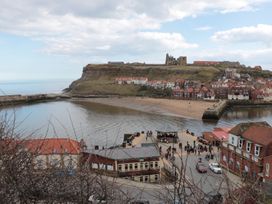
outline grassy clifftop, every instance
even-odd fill
[[[70,93],[75,94],[97,94],[102,95],[106,94],[130,96],[141,95],[150,95],[149,90],[143,89],[142,87],[133,85],[118,85],[114,82],[116,77],[148,77],[149,80],[169,80],[173,81],[177,79],[181,79],[198,80],[202,82],[209,82],[215,79],[223,74],[225,68],[215,67],[184,66],[176,66],[154,65],[141,65],[125,64],[121,65],[103,64],[96,65],[90,64],[83,68],[83,73],[80,79],[73,82],[68,89]]]

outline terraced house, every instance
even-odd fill
[[[229,131],[229,137],[227,142],[223,142],[222,146],[221,157],[221,164],[226,168],[235,174],[253,179],[259,179],[264,182],[272,182],[272,127],[268,123],[264,122],[258,122],[256,123],[241,123],[237,125]]]
[[[119,148],[98,150],[94,150],[89,153],[87,161],[90,169],[97,172],[104,173],[111,176],[125,178],[141,182],[158,182],[160,179],[160,168],[159,161],[160,155],[158,151],[155,146],[149,146],[147,147]]]

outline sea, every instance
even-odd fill
[[[15,129],[16,134],[18,134],[22,137],[31,138],[53,138],[59,138],[68,137],[79,140],[84,139],[90,149],[97,145],[107,147],[118,145],[122,143],[124,134],[150,130],[154,131],[159,130],[174,130],[179,131],[187,129],[199,136],[205,131],[211,131],[215,127],[232,127],[241,122],[258,121],[266,121],[272,125],[272,106],[253,108],[237,107],[229,109],[224,113],[219,121],[215,122],[204,122],[200,120],[153,114],[122,108],[87,102],[74,102],[67,100],[14,106],[2,108],[0,112],[0,119],[6,121],[10,127]],[[49,81],[10,82],[0,83],[0,89],[3,95],[10,94],[26,94],[49,93],[61,93],[63,89],[68,87],[72,80],[47,80]]]

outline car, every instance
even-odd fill
[[[222,173],[222,169],[218,163],[210,163],[209,166],[210,170],[215,173],[220,174]]]
[[[91,195],[88,200],[90,202],[93,204],[97,204],[100,203],[98,204],[107,203],[105,198],[100,197],[95,195]]]
[[[198,161],[196,164],[196,170],[200,173],[207,173],[207,169],[208,169],[206,165],[207,164],[205,164],[202,162]]]

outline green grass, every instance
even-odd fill
[[[139,77],[141,76],[148,77],[149,80],[168,80],[173,81],[177,79],[184,79],[200,81],[204,83],[208,83],[211,81],[216,79],[224,73],[225,67],[210,67],[188,66],[175,66],[153,65],[143,65],[139,66],[129,65],[109,65],[106,64],[102,65],[88,65],[85,71],[84,76],[84,80],[79,80],[72,84],[72,93],[85,94],[117,94],[121,95],[128,96],[151,94],[153,93],[153,91],[147,90],[142,90],[141,87],[132,85],[118,85],[114,83],[115,77]],[[272,76],[271,72],[254,72],[248,69],[242,68],[238,70],[244,72],[248,72],[256,76]]]

